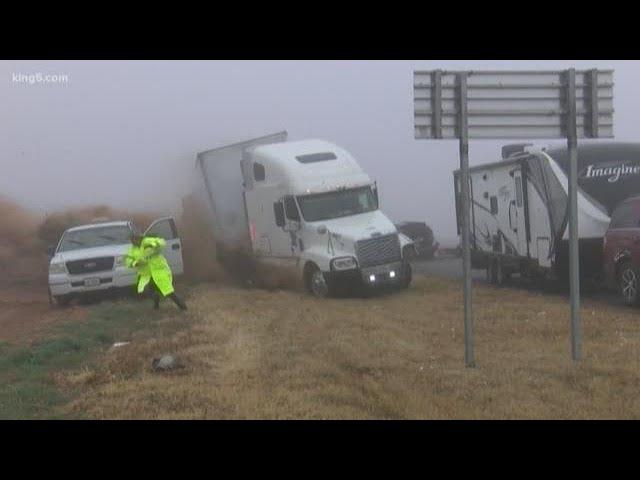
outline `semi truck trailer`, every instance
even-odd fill
[[[569,160],[567,147],[542,148],[529,144],[515,144],[502,147],[502,158],[498,161],[470,168],[471,230],[470,236],[472,268],[486,269],[488,280],[501,285],[512,273],[564,280],[568,279],[568,176]],[[609,225],[612,212],[623,200],[640,194],[640,143],[605,142],[585,144],[578,146],[578,222],[581,277],[602,281],[603,239]],[[460,173],[459,169],[453,173],[458,229],[459,235],[461,218]]]
[[[291,268],[304,283],[309,292],[318,297],[326,297],[339,289],[341,285],[357,283],[374,289],[387,284],[407,289],[412,279],[411,259],[415,251],[413,242],[401,233],[379,208],[377,185],[360,167],[354,158],[343,148],[323,140],[288,141],[286,131],[229,145],[199,153],[197,157],[198,184],[192,197],[206,208],[210,228],[216,242],[216,253],[221,263],[233,269],[235,264],[224,260],[246,254],[268,266]]]

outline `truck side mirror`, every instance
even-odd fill
[[[48,257],[52,258],[54,256],[56,247],[54,246],[56,245],[49,245],[46,250],[47,252]]]
[[[279,227],[284,227],[285,223],[284,207],[282,202],[275,202],[274,205],[274,213],[276,225]]]

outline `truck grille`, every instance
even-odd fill
[[[67,271],[71,274],[81,274],[105,271],[109,271],[113,269],[114,257],[96,257],[98,258],[93,258],[66,262]]]
[[[399,237],[396,233],[364,240],[361,240],[356,243],[356,250],[359,266],[363,268],[400,261],[401,257]]]

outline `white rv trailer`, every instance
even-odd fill
[[[335,144],[321,140],[288,141],[286,132],[271,135],[199,153],[197,159],[201,184],[194,197],[210,206],[211,226],[217,245],[218,258],[225,264],[225,256],[231,258],[238,252],[246,252],[259,261],[295,268],[312,294],[323,298],[342,283],[358,282],[370,287],[393,284],[406,289],[411,281],[410,257],[414,252],[413,241],[399,233],[394,225],[379,209],[376,183],[364,172],[348,152]]]
[[[503,146],[501,161],[470,168],[472,268],[486,269],[489,281],[499,284],[516,272],[526,276],[538,275],[563,279],[568,273],[568,227],[567,222],[568,186],[568,154],[566,148],[537,148],[529,143]],[[640,193],[640,144],[611,142],[586,144],[578,146],[578,220],[580,251],[580,272],[583,277],[600,277],[602,273],[602,240],[609,224],[612,211],[622,200]],[[460,170],[453,173],[459,233],[460,196]]]

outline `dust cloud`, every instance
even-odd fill
[[[268,265],[262,262],[245,248],[217,242],[215,237],[206,220],[211,213],[200,205],[191,194],[182,199],[183,211],[178,223],[183,245],[183,258],[185,269],[185,274],[188,279],[196,281],[214,281],[231,283],[248,287],[271,289],[289,289],[296,290],[302,288],[296,270],[275,265]]]
[[[2,221],[0,225],[0,272],[0,287],[32,283],[45,284],[47,275],[47,262],[46,247],[37,234],[39,219],[35,214],[23,208],[4,197],[0,197],[0,217]]]
[[[62,234],[67,228],[95,221],[124,220],[132,220],[138,228],[145,228],[158,215],[148,212],[130,212],[114,209],[105,205],[79,207],[57,212],[41,217],[6,198],[0,196],[0,216],[3,220],[0,232],[0,268],[4,274],[0,277],[0,286],[47,285],[48,263],[47,247],[56,245]]]
[[[138,230],[143,230],[156,218],[163,215],[154,212],[128,211],[104,205],[77,207],[52,213],[42,217],[5,198],[0,196],[0,216],[3,220],[0,232],[0,270],[4,273],[0,277],[0,288],[19,286],[33,286],[45,288],[47,283],[48,263],[47,246],[56,245],[66,228],[97,221],[131,220]],[[265,266],[247,251],[218,245],[206,222],[206,213],[188,195],[183,200],[183,212],[176,220],[183,246],[183,258],[186,280],[198,282],[207,281],[238,284],[247,287],[274,289],[299,289],[297,276],[294,271],[273,266]],[[220,262],[216,253],[222,253]],[[224,248],[224,252],[218,252],[218,248]]]

